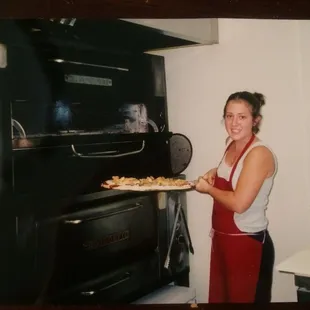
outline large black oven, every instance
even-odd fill
[[[190,244],[186,229],[186,222],[179,216],[171,248],[169,265],[165,267],[169,247],[180,198],[183,210],[186,215],[186,193],[170,193],[134,194],[124,193],[119,195],[96,199],[81,197],[73,204],[75,208],[65,214],[32,218],[25,216],[19,218],[19,232],[17,238],[20,259],[18,279],[18,292],[20,300],[26,303],[38,302],[56,304],[101,304],[113,302],[122,303],[132,302],[138,298],[170,282],[175,282],[180,285],[189,286],[189,248]]]
[[[1,188],[2,226],[6,232],[3,242],[8,245],[7,255],[2,259],[3,281],[7,288],[1,296],[3,302],[31,304],[35,303],[68,304],[101,304],[111,302],[130,302],[167,283],[174,282],[188,286],[190,241],[186,220],[186,192],[137,193],[106,190],[101,187],[101,183],[115,175],[142,177],[150,176],[181,177],[174,174],[171,163],[171,146],[166,97],[164,57],[103,48],[87,42],[85,32],[88,23],[76,21],[76,28],[53,21],[41,21],[36,23],[29,21],[7,22],[5,32],[0,35],[0,55],[5,55],[5,63],[0,70],[1,124],[1,165],[2,171]]]

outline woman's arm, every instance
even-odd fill
[[[249,208],[255,199],[264,181],[275,168],[274,159],[272,154],[265,146],[259,146],[252,149],[246,157],[244,161],[243,166],[235,191],[224,191],[214,187],[209,184],[201,177],[196,187],[197,191],[208,194],[228,209],[237,213],[243,213]]]
[[[209,184],[213,186],[214,185],[215,177],[217,172],[217,168],[212,168],[214,169],[210,169],[202,178],[209,183]]]

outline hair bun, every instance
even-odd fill
[[[260,107],[266,104],[265,100],[265,96],[264,95],[260,93],[254,92],[253,94],[258,101],[259,101],[260,105]]]

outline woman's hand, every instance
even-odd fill
[[[214,185],[215,177],[217,172],[217,168],[214,168],[210,170],[203,176],[204,181],[205,180],[206,181],[212,186]]]
[[[209,193],[209,189],[214,185],[212,184],[211,184],[203,177],[199,177],[197,182],[195,186],[195,190],[201,193],[205,193],[207,194]]]

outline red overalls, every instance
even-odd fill
[[[262,253],[262,242],[256,240],[251,236],[240,231],[235,224],[234,219],[234,212],[227,209],[217,201],[214,201],[212,220],[212,239],[210,276],[209,299],[209,303],[238,302],[244,302],[253,303],[255,300],[256,289],[259,276]],[[233,167],[228,181],[216,175],[214,186],[219,189],[229,191],[233,191],[232,184],[232,178],[239,160],[254,140],[254,134],[248,143],[247,143]],[[226,155],[229,145],[225,152]]]

